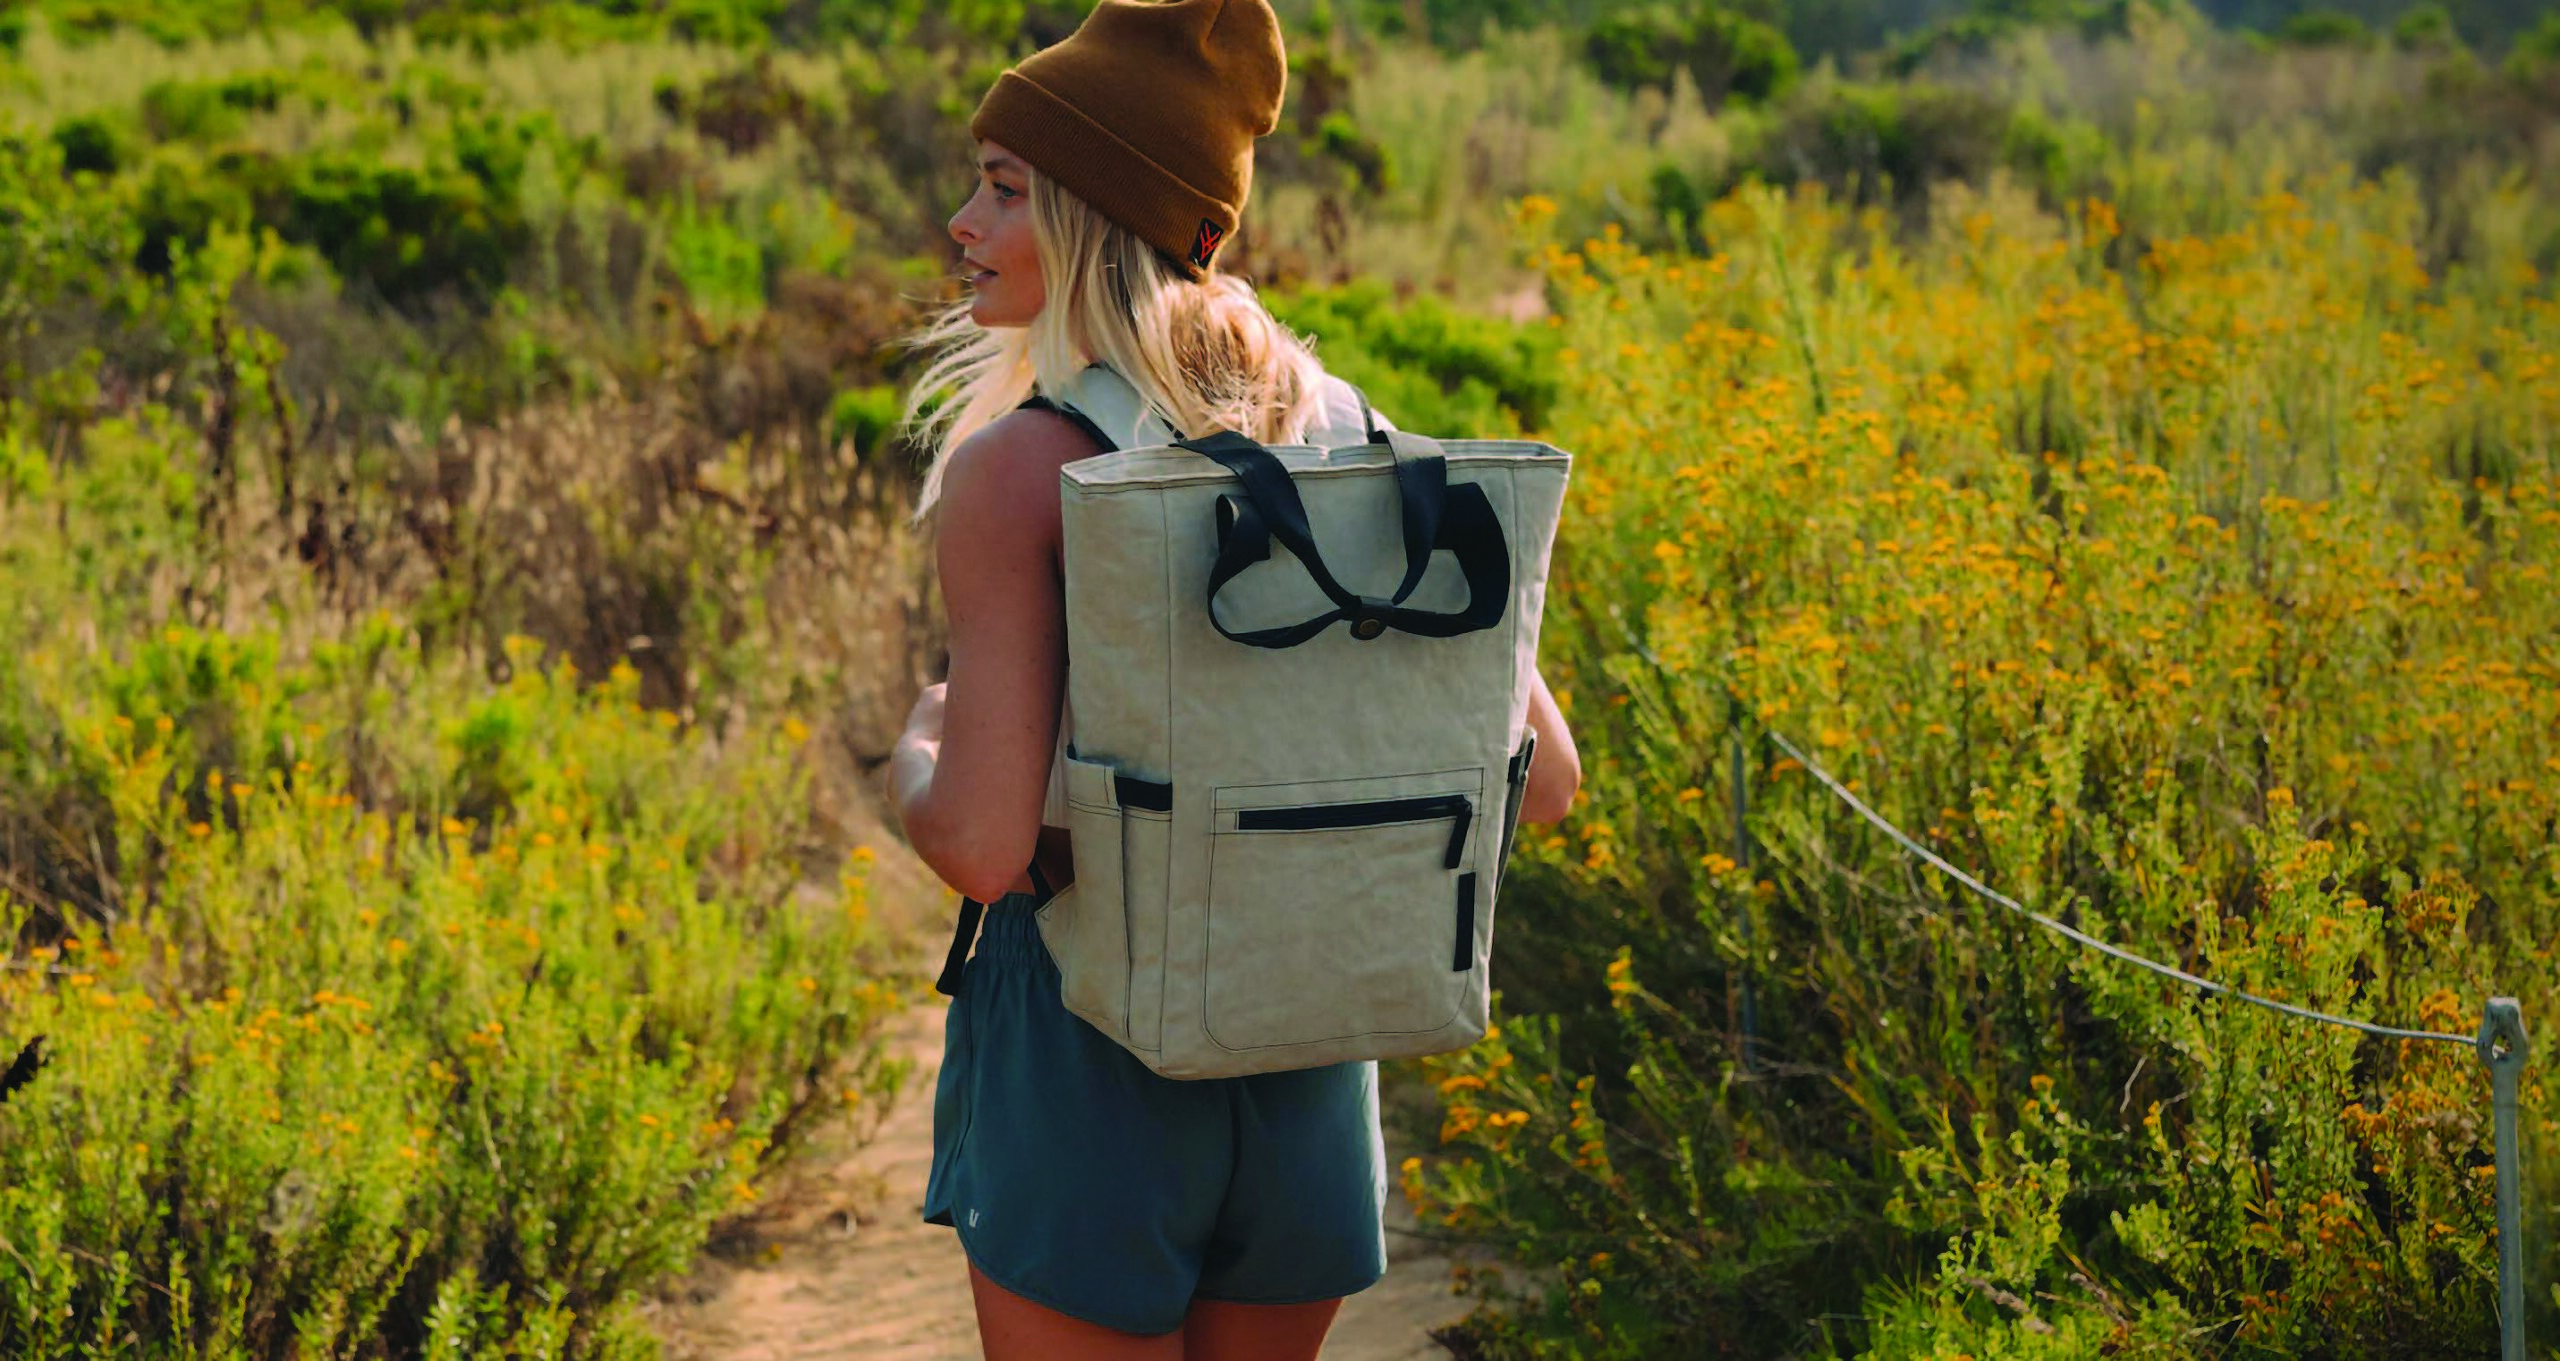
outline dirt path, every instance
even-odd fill
[[[968,1361],[980,1355],[963,1254],[952,1230],[923,1224],[920,1211],[931,1155],[931,1098],[941,1055],[942,1001],[931,994],[901,1020],[892,1051],[915,1062],[900,1097],[868,1145],[856,1149],[851,1129],[834,1129],[768,1192],[766,1211],[714,1247],[652,1310],[671,1361]],[[1389,1272],[1380,1284],[1347,1301],[1323,1353],[1324,1361],[1435,1361],[1448,1355],[1427,1332],[1465,1314],[1465,1302],[1449,1293],[1450,1263],[1411,1235],[1412,1218],[1401,1197],[1390,1195]],[[947,941],[927,933],[945,898],[920,867],[880,839],[881,863],[874,880],[885,918],[913,920],[919,971],[931,974]]]

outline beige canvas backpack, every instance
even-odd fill
[[[1203,1078],[1441,1052],[1473,1044],[1487,1028],[1493,907],[1535,744],[1527,722],[1549,553],[1568,475],[1569,455],[1541,442],[1425,439],[1379,423],[1349,386],[1329,378],[1326,444],[1262,446],[1231,432],[1180,440],[1111,369],[1095,365],[1046,401],[1108,450],[1062,467],[1070,733],[1060,760],[1076,878],[1038,910],[1038,927],[1061,972],[1064,1005],[1166,1077]],[[943,986],[950,991],[976,922],[970,902]]]

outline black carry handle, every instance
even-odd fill
[[[1237,475],[1243,484],[1243,498],[1222,497],[1217,508],[1220,551],[1208,582],[1208,613],[1213,626],[1228,639],[1273,650],[1294,646],[1347,618],[1355,638],[1372,640],[1391,627],[1422,637],[1450,637],[1494,626],[1506,613],[1510,586],[1508,546],[1501,522],[1479,484],[1447,484],[1445,462],[1435,441],[1398,431],[1379,432],[1396,460],[1408,568],[1396,594],[1384,600],[1360,596],[1341,586],[1324,563],[1293,480],[1279,459],[1258,443],[1231,431],[1178,445],[1211,458]],[[1225,585],[1251,564],[1267,559],[1272,538],[1289,548],[1336,609],[1297,624],[1238,633],[1217,617],[1216,600]],[[1422,611],[1401,606],[1424,574],[1431,553],[1444,548],[1454,552],[1469,588],[1468,606],[1455,612]]]
[[[1402,431],[1382,430],[1364,393],[1356,388],[1364,431],[1371,444],[1387,447],[1395,463],[1407,568],[1396,592],[1384,601],[1353,595],[1332,577],[1315,545],[1294,482],[1276,456],[1240,434],[1221,432],[1201,440],[1176,439],[1175,444],[1213,458],[1245,481],[1245,501],[1223,496],[1217,505],[1219,553],[1208,587],[1208,612],[1213,626],[1229,639],[1271,649],[1294,647],[1340,619],[1351,619],[1354,637],[1374,640],[1389,626],[1420,636],[1449,637],[1494,626],[1505,615],[1511,579],[1507,543],[1498,517],[1478,485],[1448,486],[1445,457],[1436,441]],[[1216,599],[1226,582],[1252,563],[1267,560],[1274,535],[1296,555],[1337,610],[1296,625],[1238,634],[1217,618]],[[1401,608],[1426,573],[1431,553],[1443,548],[1454,551],[1469,587],[1469,605],[1457,612],[1430,612]],[[1094,422],[1072,406],[1034,394],[1019,409],[1046,410],[1069,421],[1105,452],[1118,447]]]
[[[1400,605],[1424,576],[1431,553],[1439,545],[1440,522],[1446,498],[1446,459],[1436,441],[1404,432],[1382,430],[1364,392],[1356,387],[1351,388],[1361,407],[1361,427],[1369,444],[1389,448],[1398,481],[1408,571],[1390,602]]]

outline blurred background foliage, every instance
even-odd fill
[[[1723,767],[1728,688],[1991,880],[2169,958],[2394,1022],[2466,1029],[2491,987],[2546,1015],[2553,902],[2553,274],[2560,269],[2560,18],[2516,0],[2424,5],[1947,0],[1289,0],[1291,95],[1227,265],[1407,428],[1549,437],[1580,456],[1544,660],[1584,732],[1589,794],[1554,836],[1525,838],[1504,894],[1503,1035],[1400,1077],[1433,1107],[1407,1187],[1443,1231],[1500,1259],[1471,1277],[1488,1308],[1447,1340],[1469,1356],[2451,1355],[2489,1336],[2480,1080],[2466,1060],[2286,1033],[2110,978],[1905,874],[1759,745],[1748,846],[1733,844]],[[47,1034],[53,1061],[0,1108],[0,1226],[47,1269],[0,1279],[0,1350],[13,1355],[646,1355],[635,1302],[721,1232],[830,1112],[874,1113],[899,1084],[878,1030],[917,990],[862,881],[865,785],[941,656],[928,544],[904,524],[920,456],[895,433],[907,329],[957,289],[945,221],[970,190],[966,113],[1004,64],[1073,30],[1086,6],[993,0],[35,0],[0,20],[0,888],[0,1042]],[[503,1159],[532,1129],[572,1131],[546,1158]]]

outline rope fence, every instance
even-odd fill
[[[2498,1239],[2501,1361],[2526,1361],[2518,1132],[2518,1087],[2528,1047],[2519,1003],[2512,997],[2491,997],[2476,1035],[2385,1026],[2290,1004],[2211,980],[2114,945],[2021,904],[1930,850],[1878,812],[1776,728],[1763,723],[1762,732],[1835,797],[1913,857],[1951,877],[1974,894],[2080,946],[2213,995],[2243,1002],[2286,1016],[2389,1039],[2471,1046],[2491,1075]],[[1748,711],[1732,688],[1718,684],[1726,696],[1734,745],[1732,761],[1736,861],[1748,865],[1744,716]],[[1634,634],[1614,605],[1608,609],[1635,652],[1664,676],[1672,673]],[[1747,1068],[1754,1043],[1751,997],[1745,980],[1741,1059]]]

